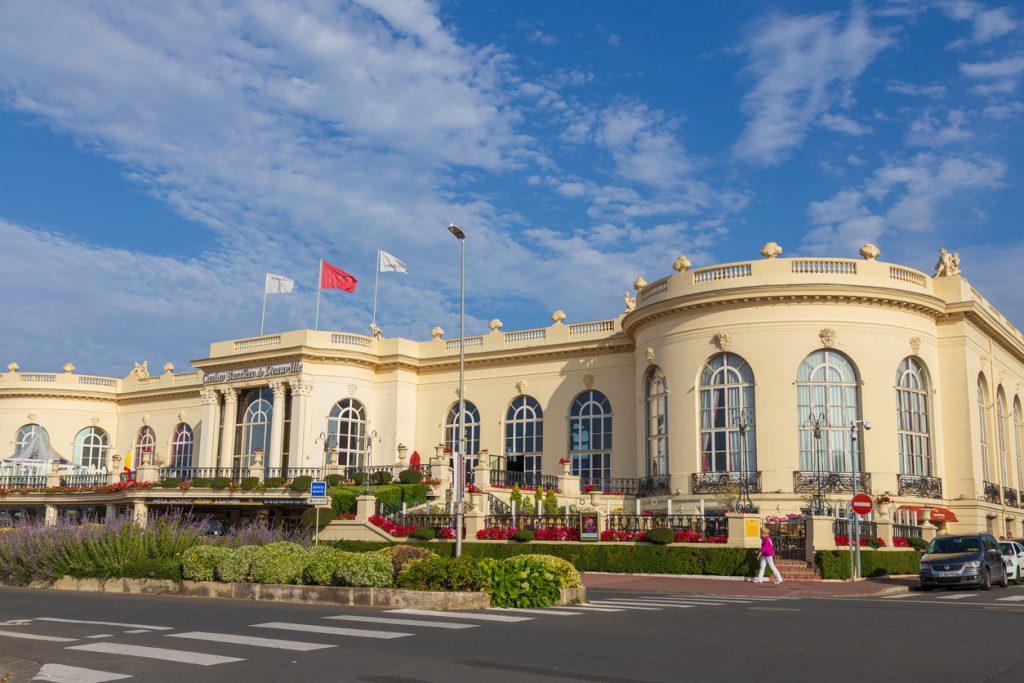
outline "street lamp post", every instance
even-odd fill
[[[828,427],[827,415],[823,412],[816,416],[812,412],[803,425],[811,428],[814,440],[813,454],[816,485],[816,493],[812,502],[811,512],[815,515],[823,515],[826,511],[826,504],[823,497],[822,486],[821,449],[820,444],[823,428]]]
[[[465,353],[465,236],[463,229],[453,223],[448,226],[448,231],[460,241],[460,308],[459,361],[459,406],[457,420],[458,437],[456,457],[454,459],[453,486],[455,486],[455,557],[461,557],[462,548],[463,508],[465,455],[464,415],[465,411],[464,388]]]
[[[753,512],[755,507],[749,495],[749,487],[747,463],[747,432],[753,423],[753,414],[746,408],[742,408],[734,418],[733,423],[739,431],[741,439],[740,449],[741,453],[741,470],[740,490],[735,507],[737,512]]]
[[[859,456],[857,447],[858,427],[863,426],[865,430],[871,430],[871,422],[862,419],[852,420],[850,427],[852,490],[854,498],[858,494]],[[861,565],[859,516],[851,510],[850,517],[852,517],[854,552],[851,553],[851,565],[855,554],[856,558],[855,568],[851,566],[851,575],[855,578],[861,578]]]

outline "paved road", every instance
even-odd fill
[[[863,598],[789,598],[593,590],[590,605],[536,611],[514,610],[438,613],[145,596],[110,595],[4,588],[0,589],[0,657],[22,661],[21,670],[41,674],[39,680],[102,683],[106,681],[316,681],[329,680],[398,683],[457,681],[590,681],[612,683],[631,681],[851,681],[872,678],[888,681],[950,680],[1020,681],[1024,676],[1018,643],[1024,616],[1024,588]]]

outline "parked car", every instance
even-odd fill
[[[1024,571],[1024,547],[1018,541],[1008,540],[999,543],[1008,575],[1015,585],[1021,585]]]
[[[196,525],[202,535],[219,536],[224,535],[225,531],[223,523],[217,520],[205,519],[194,524]]]
[[[920,561],[920,584],[923,591],[940,587],[977,586],[984,590],[990,590],[994,581],[1002,587],[1008,586],[1008,573],[999,544],[990,533],[968,535],[945,535],[935,537],[929,544],[925,554]]]

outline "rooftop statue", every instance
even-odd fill
[[[624,297],[626,308],[626,312],[632,312],[636,307],[636,296],[630,296],[628,291],[624,293]]]
[[[141,364],[135,361],[134,367],[127,377],[138,379],[149,377],[148,366],[148,361],[143,361]]]
[[[951,253],[944,248],[940,248],[940,255],[935,267],[935,272],[934,277],[946,277],[960,274],[960,266],[959,268],[960,258],[959,253],[955,252]]]

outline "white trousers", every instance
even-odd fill
[[[780,582],[783,580],[781,575],[775,565],[773,556],[762,556],[760,563],[760,569],[756,581],[759,582],[763,581],[766,565],[770,568],[774,577],[776,582]]]

